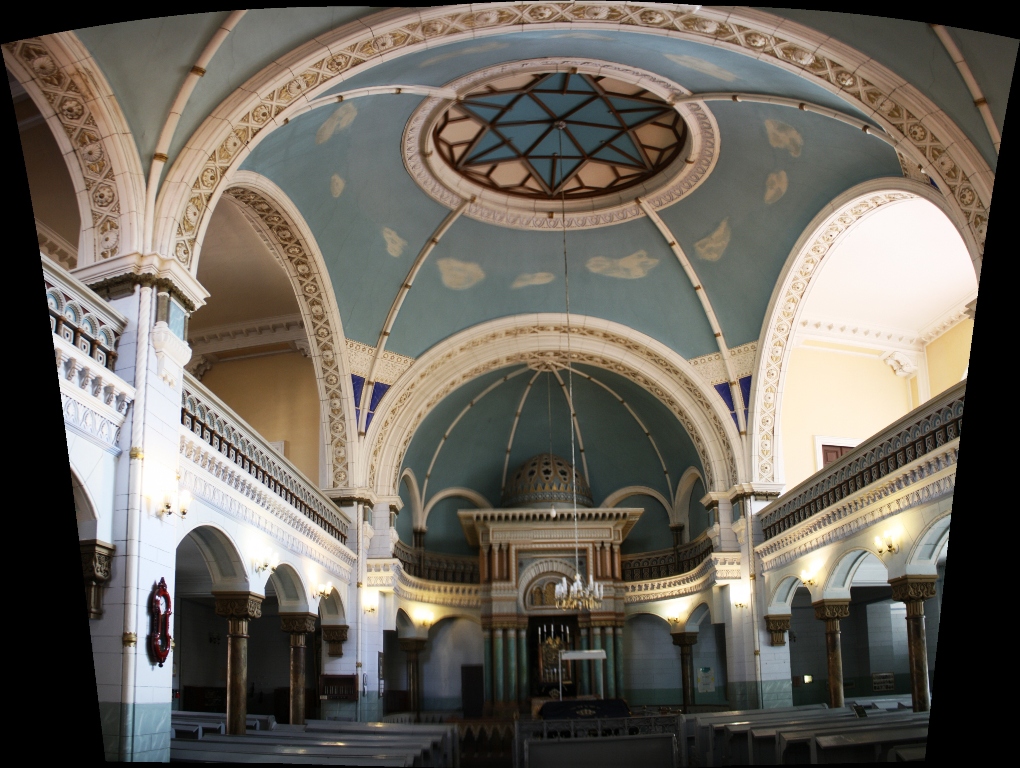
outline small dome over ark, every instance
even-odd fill
[[[564,503],[572,505],[576,488],[576,506],[589,508],[594,506],[591,490],[585,478],[564,459],[549,453],[543,453],[533,457],[524,463],[513,475],[504,489],[501,504],[503,508],[520,507],[546,507],[554,503]]]

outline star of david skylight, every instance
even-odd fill
[[[598,75],[559,72],[522,74],[500,79],[468,93],[439,119],[433,133],[437,152],[454,170],[473,182],[505,194],[542,199],[576,199],[603,195],[631,187],[661,172],[683,152],[688,129],[675,108],[642,87]]]

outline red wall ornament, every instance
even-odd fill
[[[170,653],[172,640],[170,632],[171,600],[164,577],[159,582],[155,587],[151,601],[151,611],[153,623],[150,639],[150,651],[161,668]]]

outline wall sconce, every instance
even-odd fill
[[[332,582],[327,582],[325,583],[320,583],[317,588],[313,593],[313,597],[327,598],[331,594],[333,587]]]
[[[748,608],[750,597],[750,590],[748,586],[742,583],[730,586],[733,605],[737,608]]]
[[[270,554],[269,552],[259,557],[253,558],[254,566],[256,572],[261,573],[268,569],[274,573],[280,562],[279,554],[275,553]]]
[[[378,607],[378,593],[373,590],[366,590],[363,596],[363,611],[367,614],[375,613]]]
[[[802,570],[800,574],[800,579],[802,583],[808,586],[816,586],[816,580],[817,572],[813,571],[810,573],[806,570]]]
[[[413,616],[414,620],[420,624],[424,629],[430,627],[434,620],[434,614],[428,610],[418,609],[414,611]]]
[[[890,530],[885,532],[882,536],[876,536],[874,541],[878,554],[882,554],[888,552],[895,554],[900,551],[899,537],[895,531]]]
[[[175,514],[178,511],[183,519],[186,515],[192,499],[190,492],[186,490],[182,490],[178,492],[175,490],[168,490],[164,492],[160,512],[163,516]]]
[[[743,609],[748,607],[748,602],[747,604],[746,598],[739,598],[733,603],[734,607]]]

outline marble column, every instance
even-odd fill
[[[226,730],[229,735],[244,735],[246,731],[247,699],[247,654],[248,626],[249,620],[261,617],[261,604],[264,596],[248,592],[214,592],[216,614],[228,619]]]
[[[290,673],[289,722],[293,725],[302,725],[305,721],[306,657],[306,634],[314,633],[317,615],[309,613],[280,613],[281,630],[290,634]]]
[[[492,691],[492,656],[493,646],[491,629],[483,627],[483,672],[484,706],[487,708],[491,706],[493,700]]]
[[[523,703],[527,701],[530,697],[529,675],[527,645],[527,632],[526,628],[518,628],[517,633],[518,659],[518,675],[519,679],[518,688],[518,694],[519,700]]]
[[[409,699],[415,714],[415,722],[421,722],[422,697],[420,663],[420,652],[425,648],[426,638],[400,638],[399,643],[401,650],[405,652],[407,659],[408,691]]]
[[[581,695],[589,695],[591,692],[591,679],[593,663],[584,661],[579,672],[579,686],[578,693]],[[580,650],[589,650],[590,627],[579,627],[579,646]]]
[[[616,662],[613,631],[613,627],[601,627],[600,632],[604,635],[603,644],[607,654],[606,665],[606,690],[607,698],[617,698],[616,685]]]
[[[505,629],[507,649],[507,700],[512,703],[518,702],[518,682],[517,653],[516,640],[517,634],[515,629],[513,627]]]
[[[504,651],[504,630],[501,628],[493,628],[493,675],[494,701],[496,704],[505,702]]]
[[[618,626],[613,628],[616,664],[616,689],[618,698],[625,698],[624,689],[624,662],[623,639],[623,626]]]
[[[913,712],[929,711],[930,707],[930,696],[927,655],[926,633],[924,611],[924,601],[936,595],[935,581],[937,576],[908,576],[890,580],[893,600],[905,602],[908,639],[908,656],[911,678],[911,689]]]
[[[690,708],[695,704],[695,680],[693,658],[693,646],[697,643],[698,632],[681,632],[672,634],[673,644],[680,647],[681,655],[681,676],[684,714],[690,714]]]
[[[829,696],[830,700],[829,704],[831,708],[840,708],[844,706],[843,674],[842,667],[840,631],[840,619],[849,617],[849,600],[823,600],[813,604],[816,619],[825,621],[825,629]]]
[[[597,696],[601,694],[604,698],[605,692],[605,688],[603,684],[603,660],[595,660],[593,663],[594,670],[593,681],[593,693]],[[602,636],[601,627],[591,627],[592,643],[592,650],[598,650],[602,649]]]

